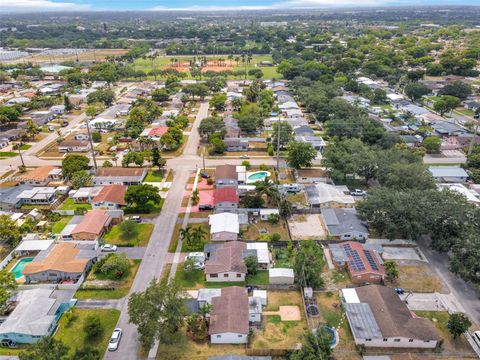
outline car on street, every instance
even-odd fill
[[[115,245],[109,244],[105,244],[101,246],[101,251],[104,252],[115,252],[117,250],[117,246]]]
[[[200,172],[200,176],[205,179],[211,178],[210,177],[210,175],[209,174],[204,172]]]
[[[122,335],[122,330],[119,328],[115,328],[109,341],[108,346],[108,351],[116,351],[118,348]]]
[[[125,149],[124,151],[123,149],[123,154],[127,154],[131,151],[129,149]]]
[[[244,154],[239,157],[242,159],[249,159],[249,156]]]
[[[214,206],[210,204],[201,204],[203,205],[199,205],[199,207],[198,207],[200,211],[209,211],[214,210]]]
[[[359,189],[355,189],[355,190],[350,192],[350,195],[353,196],[362,197],[366,196],[367,193],[363,190]]]

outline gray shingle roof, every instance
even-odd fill
[[[322,216],[330,234],[331,235],[336,236],[344,234],[350,232],[355,231],[363,233],[368,233],[368,230],[365,224],[358,216],[355,208],[326,208],[322,210]]]

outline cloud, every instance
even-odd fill
[[[0,0],[0,12],[30,12],[53,11],[73,11],[90,10],[92,6],[78,4],[71,2],[57,2],[50,0],[14,0],[3,3],[3,0]]]
[[[220,5],[216,6],[211,5],[207,6],[193,6],[176,8],[163,6],[157,6],[151,9],[154,11],[229,11],[252,10],[296,9],[320,8],[350,6],[378,6],[387,4],[390,0],[282,0],[284,1],[275,2],[269,5],[235,6],[224,6]]]

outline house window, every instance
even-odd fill
[[[429,340],[424,340],[424,343],[429,343],[431,341]]]
[[[228,277],[230,275],[228,274],[224,274],[224,277]]]
[[[413,339],[409,339],[409,342],[413,342]]]
[[[217,338],[221,338],[221,335],[216,335]]]
[[[388,340],[388,338],[383,338],[383,342],[387,342]]]
[[[371,338],[369,338],[365,339],[366,342],[370,342],[371,340]]]
[[[236,277],[239,278],[241,277],[241,274],[236,274]]]
[[[242,338],[244,336],[240,334],[236,336],[240,337],[238,338]]]
[[[213,278],[218,278],[218,274],[210,274],[210,277]]]
[[[400,342],[400,339],[394,339],[394,342]]]

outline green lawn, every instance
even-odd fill
[[[199,270],[185,271],[183,264],[178,266],[178,267],[174,278],[175,282],[181,286],[186,289],[196,289],[203,288],[205,284],[205,276],[203,270]]]
[[[14,157],[18,155],[20,155],[16,152],[9,152],[3,151],[1,152],[0,153],[0,158],[5,158]]]
[[[109,339],[116,325],[121,311],[114,309],[81,309],[73,308],[73,314],[78,317],[68,325],[67,319],[64,315],[60,320],[56,334],[55,332],[54,338],[61,340],[68,346],[69,346],[71,355],[73,355],[74,351],[85,346],[90,346],[98,349],[101,355],[104,353],[107,347]],[[87,339],[83,328],[85,319],[90,315],[95,315],[99,317],[104,329],[102,335],[93,340]]]
[[[78,204],[74,202],[75,201],[71,198],[67,198],[58,209],[61,210],[75,210],[80,209],[91,210],[92,208],[91,204],[85,203]]]
[[[129,207],[125,208],[125,213],[131,215],[140,215],[140,216],[149,218],[158,216],[160,213],[164,203],[165,199],[162,198],[158,204],[151,203],[152,205],[152,211],[149,213],[145,214],[136,212],[136,211],[135,207]]]
[[[246,280],[246,284],[249,285],[268,285],[269,283],[269,274],[268,270],[259,270],[256,275],[247,275]]]
[[[33,146],[28,144],[24,144],[20,146],[20,150],[27,150]]]
[[[99,288],[95,289],[91,287],[82,288],[83,286],[77,291],[74,297],[78,299],[119,299],[125,297],[128,293],[132,284],[140,264],[141,260],[137,259],[135,260],[130,260],[131,264],[131,267],[127,276],[122,280],[115,282],[114,289],[101,289]],[[104,280],[105,278],[100,274],[94,274],[92,270],[88,276],[87,280]]]
[[[104,236],[105,243],[112,244],[119,246],[126,246],[130,247],[135,246],[147,246],[152,232],[154,227],[153,224],[142,223],[140,224],[135,224],[138,231],[138,233],[136,237],[129,239],[123,238],[120,228],[118,225],[113,226],[111,230]]]
[[[455,112],[465,116],[473,117],[475,114],[475,112],[474,111],[463,107],[458,107],[460,108],[457,108],[453,111]]]
[[[63,230],[70,220],[71,220],[72,216],[63,216],[59,221],[55,222],[52,226],[52,232],[55,234],[59,234]]]
[[[170,59],[175,58],[182,62],[187,62],[194,58],[191,56],[159,56],[153,60],[140,58],[135,60],[133,64],[134,69],[143,71],[147,73],[153,69],[161,68],[172,63]],[[253,55],[251,63],[246,65],[240,63],[232,69],[235,71],[247,69],[247,71],[258,67],[254,66],[263,61],[273,62],[271,55]],[[277,66],[270,66],[268,67],[259,67],[264,74],[263,79],[281,79],[282,75],[277,72]],[[212,60],[220,58],[227,58],[226,54],[222,56],[214,55],[207,55],[207,58]],[[232,79],[237,78],[243,79],[243,76],[238,77],[232,76],[228,77]],[[192,79],[190,73],[187,73],[187,79]],[[253,77],[249,76],[246,78],[253,79]],[[154,79],[151,75],[148,79]],[[162,78],[160,75],[158,79]]]
[[[149,170],[146,177],[144,181],[147,182],[161,182],[163,178],[163,172],[158,170]]]

